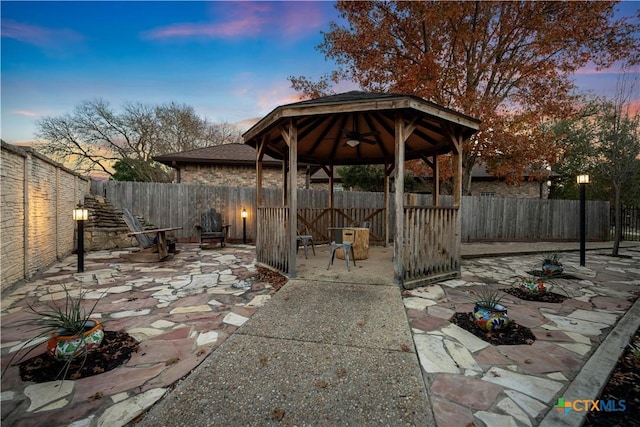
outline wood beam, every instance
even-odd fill
[[[288,217],[289,253],[289,265],[288,274],[290,278],[295,278],[297,274],[296,250],[297,246],[297,155],[297,150],[298,146],[297,135],[297,124],[295,119],[290,119],[288,128],[289,154],[288,195],[288,201],[289,213]]]
[[[263,180],[263,159],[266,146],[268,142],[266,136],[263,136],[257,145],[256,156],[256,207],[263,207],[264,202],[263,199],[263,186],[262,188]]]
[[[385,163],[384,168],[384,207],[385,211],[384,218],[384,246],[389,248],[390,238],[389,231],[390,209],[390,199],[389,195],[390,179],[390,174],[393,169],[393,164],[391,167]]]
[[[406,142],[404,120],[402,114],[398,113],[395,120],[395,218],[394,251],[394,283],[402,286],[404,275],[403,265],[404,255],[404,172],[405,150],[405,140]]]
[[[438,158],[437,154],[433,156],[432,168],[433,172],[433,180],[432,201],[433,205],[437,207],[439,206],[440,197],[440,176]]]
[[[329,202],[330,216],[330,227],[334,227],[334,217],[333,213],[334,205],[334,166],[330,164],[328,170],[325,169],[328,175],[329,179],[329,199],[328,204]]]

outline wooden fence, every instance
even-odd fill
[[[230,240],[241,241],[243,234],[241,212],[243,208],[247,210],[247,238],[253,243],[256,238],[257,208],[255,187],[221,187],[187,184],[171,184],[104,181],[92,181],[91,193],[103,196],[119,208],[127,208],[135,214],[143,216],[158,227],[183,226],[175,233],[178,238],[196,240],[195,226],[202,212],[211,207],[222,213],[224,223],[230,225]],[[508,241],[579,240],[579,202],[562,200],[514,199],[491,197],[465,196],[462,200],[460,212],[462,242],[489,240]],[[373,240],[383,241],[384,233],[384,202],[382,193],[354,192],[334,192],[334,208],[342,210],[341,214],[332,211],[335,226],[353,225],[346,222],[370,221]],[[321,241],[330,220],[327,214],[320,215],[328,206],[328,190],[298,190],[298,217],[315,226],[314,237]],[[609,202],[586,202],[587,240],[609,240]],[[266,206],[278,207],[282,206],[282,190],[265,188],[262,193]],[[419,206],[430,206],[432,198],[428,195],[410,195],[406,205]],[[449,196],[441,196],[441,205],[450,207],[453,199]],[[394,198],[390,197],[390,224],[394,223]],[[390,227],[389,233],[392,240],[394,227]]]

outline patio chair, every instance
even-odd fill
[[[130,230],[129,236],[133,236],[138,242],[140,249],[132,251],[128,254],[121,254],[120,257],[128,259],[134,262],[153,262],[162,261],[180,252],[176,248],[175,238],[168,237],[166,233],[176,230],[182,229],[182,227],[159,228],[151,229],[145,229],[137,218],[126,208],[123,209],[123,218]],[[155,234],[155,237],[151,236]]]
[[[340,228],[331,228],[333,239],[330,244],[329,263],[327,269],[328,271],[333,262],[337,248],[338,249],[342,249],[343,251],[348,271],[350,271],[350,254],[352,257],[354,266],[356,266],[354,249],[353,248],[353,242],[345,242],[343,238],[343,232],[346,229]]]
[[[211,207],[210,209],[201,214],[200,223],[195,225],[198,232],[199,240],[201,249],[205,245],[204,240],[219,240],[221,248],[225,246],[225,242],[230,226],[222,224],[222,215]]]
[[[305,258],[308,258],[308,246],[311,245],[313,252],[314,256],[316,255],[315,250],[314,242],[313,241],[313,237],[306,225],[299,225],[297,233],[296,249],[296,253],[298,252],[300,244],[302,244],[304,248]]]

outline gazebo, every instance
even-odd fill
[[[354,91],[278,106],[242,135],[245,143],[256,148],[257,162],[257,234],[256,241],[257,261],[292,278],[296,277],[296,244],[298,219],[305,219],[298,216],[297,184],[297,163],[302,162],[322,167],[329,177],[329,211],[333,211],[333,168],[337,166],[377,164],[384,166],[384,191],[385,242],[389,242],[391,227],[394,246],[393,266],[394,282],[407,288],[460,275],[460,207],[462,168],[462,144],[478,130],[478,120],[411,95],[361,92]],[[431,206],[405,206],[404,188],[405,160],[422,159],[433,169],[434,188]],[[262,194],[262,160],[266,154],[283,162],[283,196],[281,206],[265,206]],[[453,156],[453,206],[440,206],[438,156],[448,153]],[[392,172],[394,180],[395,224],[389,224],[389,185]]]

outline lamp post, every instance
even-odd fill
[[[585,209],[586,201],[585,203],[586,195],[586,184],[590,183],[588,174],[581,174],[577,176],[577,182],[580,187],[580,266],[585,266],[586,233],[586,218]]]
[[[247,212],[245,208],[243,208],[241,212],[241,214],[243,225],[243,244],[245,244],[247,243],[246,232],[246,226]]]
[[[73,209],[73,218],[77,223],[77,272],[79,273],[84,271],[84,223],[88,218],[88,209],[84,208],[80,202],[77,208]]]

